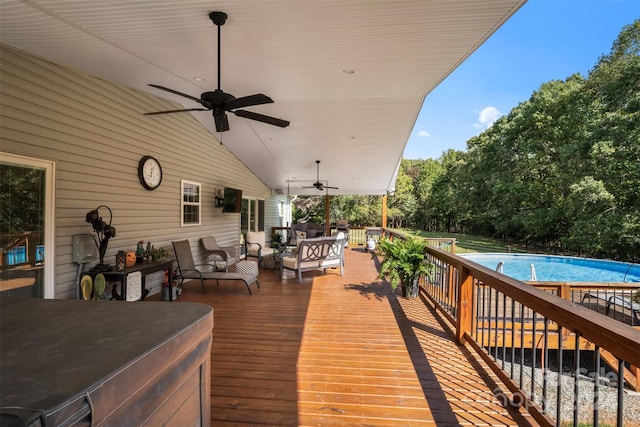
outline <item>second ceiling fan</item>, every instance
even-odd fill
[[[324,191],[326,189],[339,189],[338,187],[334,187],[326,185],[319,181],[319,170],[320,160],[316,160],[317,168],[317,178],[316,182],[313,183],[312,186],[304,186],[301,188],[315,188],[320,191]]]
[[[253,112],[239,109],[242,108],[274,102],[271,98],[263,94],[256,94],[238,98],[221,90],[221,79],[220,75],[221,63],[220,49],[221,43],[221,27],[226,22],[227,14],[219,11],[209,12],[209,17],[218,29],[218,89],[202,93],[199,98],[194,97],[163,86],[152,84],[148,85],[192,100],[200,104],[203,108],[196,108],[171,110],[147,113],[144,115],[155,115],[182,112],[195,111],[212,111],[217,132],[224,132],[230,129],[226,112],[232,113],[237,116],[254,120],[283,128],[288,126],[291,122],[285,120]]]

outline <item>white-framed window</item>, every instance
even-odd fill
[[[243,198],[242,201],[241,226],[241,232],[245,233],[248,231],[265,231],[265,202],[263,199]]]
[[[201,184],[199,183],[185,180],[181,180],[181,226],[187,226],[200,225],[201,221]]]

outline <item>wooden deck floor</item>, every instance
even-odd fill
[[[336,271],[304,273],[302,285],[293,276],[280,282],[277,271],[261,270],[259,278],[261,287],[249,295],[244,285],[237,282],[210,283],[205,294],[201,293],[199,283],[188,283],[178,301],[203,302],[214,307],[214,321],[212,357],[212,425],[327,426],[351,425],[374,426],[537,425],[530,415],[504,409],[492,392],[500,381],[465,348],[457,346],[449,329],[420,299],[407,300],[391,293],[389,285],[377,278],[376,263],[360,247],[346,250],[346,274],[342,278]]]

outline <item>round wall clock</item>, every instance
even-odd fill
[[[148,190],[153,190],[160,186],[162,179],[162,170],[159,162],[153,156],[145,156],[140,159],[138,170],[138,176],[143,187]]]

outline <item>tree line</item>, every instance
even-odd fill
[[[388,226],[433,231],[477,234],[586,255],[640,262],[640,19],[622,29],[609,54],[603,55],[586,78],[578,73],[565,79],[546,82],[527,99],[498,120],[488,129],[467,141],[467,151],[448,150],[438,159],[403,159],[397,180],[395,193],[388,198]],[[380,197],[336,196],[331,199],[331,218],[347,218],[353,223],[380,224]]]

